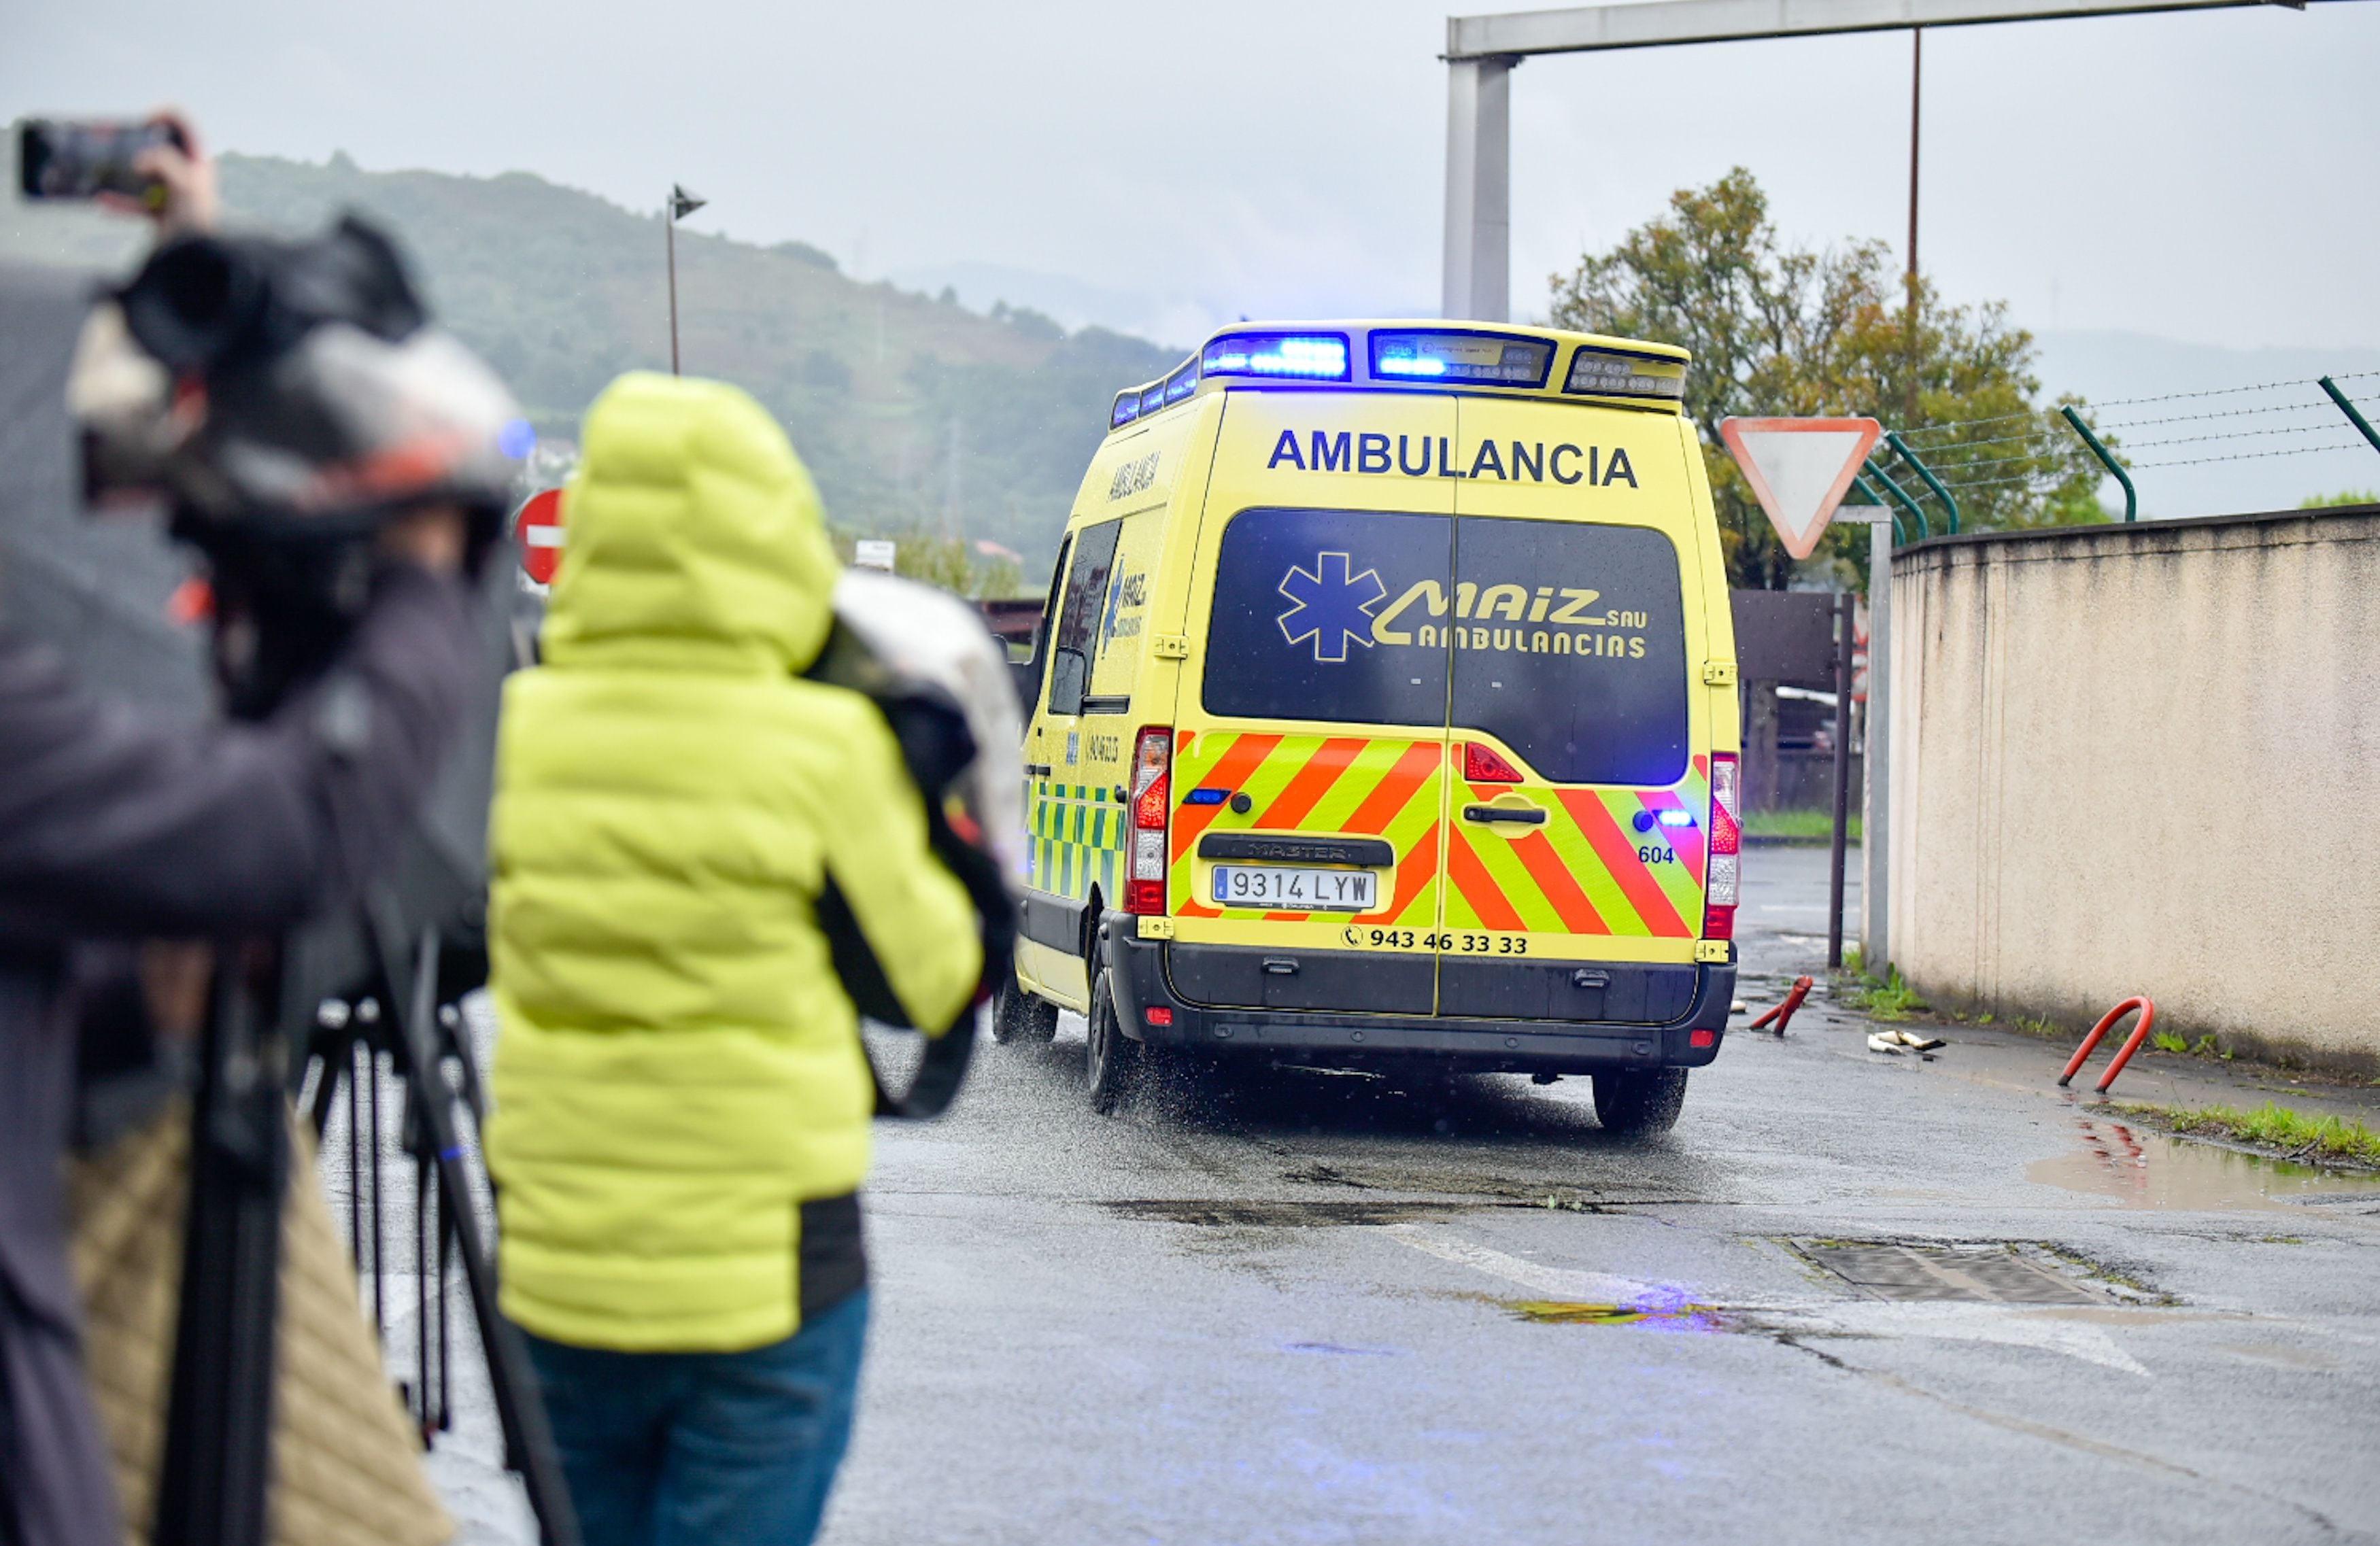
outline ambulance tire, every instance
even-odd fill
[[[1142,1044],[1124,1035],[1114,1010],[1107,971],[1097,972],[1087,1025],[1086,1082],[1093,1110],[1101,1115],[1113,1115],[1130,1103],[1139,1085],[1143,1050]]]
[[[1604,1129],[1621,1138],[1649,1138],[1669,1132],[1679,1119],[1686,1092],[1689,1070],[1682,1067],[1654,1069],[1599,1072],[1593,1075],[1593,1097],[1597,1117]]]
[[[1046,1044],[1054,1040],[1060,1013],[1059,1007],[1030,993],[1012,977],[997,995],[992,1027],[993,1039],[1000,1044]]]

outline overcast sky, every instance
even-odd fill
[[[986,264],[1056,275],[1134,299],[1178,344],[1215,316],[1407,311],[1436,307],[1443,185],[1445,0],[1207,0],[1172,6],[890,0],[832,6],[721,0],[409,0],[401,7],[286,0],[9,2],[0,112],[125,113],[166,99],[187,103],[220,147],[314,159],[343,149],[370,168],[523,169],[647,207],[676,178],[714,200],[693,223],[747,238],[810,240],[868,277]],[[1923,257],[1954,298],[2005,298],[2036,330],[2120,329],[2230,347],[2380,345],[2379,208],[2380,3],[1954,30],[1927,38]],[[1761,177],[1788,232],[1813,241],[1900,236],[1905,220],[1909,40],[1900,34],[1536,59],[1514,77],[1514,305],[1540,311],[1548,272],[1657,212],[1669,190],[1746,163]]]

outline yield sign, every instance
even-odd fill
[[[551,585],[557,567],[565,539],[562,489],[547,489],[532,497],[521,509],[516,518],[516,536],[522,551],[522,565],[529,578],[540,585]]]
[[[1872,418],[1729,417],[1721,422],[1720,434],[1791,555],[1797,561],[1809,557],[1882,429]]]

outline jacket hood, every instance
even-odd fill
[[[544,659],[551,665],[595,664],[771,674],[797,673],[814,662],[832,625],[832,594],[840,567],[826,534],[816,488],[778,424],[744,392],[723,383],[639,371],[621,377],[599,396],[586,420],[582,463],[564,499],[567,536],[543,627]]]

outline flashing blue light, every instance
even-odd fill
[[[505,422],[498,432],[497,446],[503,456],[516,460],[525,458],[535,449],[538,439],[535,429],[526,419],[516,418]]]
[[[1556,348],[1549,341],[1468,329],[1378,332],[1370,335],[1371,370],[1375,379],[1427,379],[1533,389],[1544,386]]]
[[[1139,412],[1140,394],[1136,390],[1120,394],[1116,400],[1111,414],[1111,428],[1119,428],[1133,421]]]
[[[1346,380],[1348,373],[1347,344],[1342,336],[1231,335],[1209,344],[1203,354],[1203,373],[1324,380]]]
[[[1191,790],[1184,798],[1184,803],[1190,805],[1220,805],[1227,798],[1227,791],[1219,788],[1201,787]]]
[[[1685,827],[1694,826],[1693,813],[1682,808],[1664,808],[1658,814],[1660,825],[1670,827]]]

